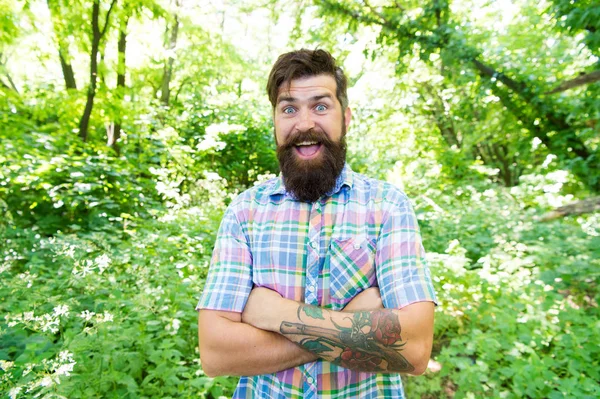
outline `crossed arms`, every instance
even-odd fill
[[[334,311],[308,305],[281,297],[277,292],[264,288],[253,288],[243,313],[203,310],[199,312],[199,330],[200,352],[204,371],[208,376],[229,375],[243,375],[247,376],[272,373],[313,361],[319,358],[357,371],[378,372],[400,372],[418,375],[425,371],[430,356],[433,337],[433,312],[434,306],[432,302],[417,302],[400,309],[383,309],[378,288],[369,288],[358,295],[341,311]]]

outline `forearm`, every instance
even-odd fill
[[[397,372],[420,374],[425,370],[431,349],[432,339],[433,310],[433,303],[413,304],[410,311],[386,309],[354,312],[338,312],[310,306],[287,300],[283,300],[277,312],[272,312],[259,327],[278,332],[290,340],[323,359],[350,369],[373,372]],[[431,311],[431,320],[423,320],[422,315],[412,314],[420,312],[429,313],[429,307]]]
[[[273,373],[303,364],[317,359],[317,357],[279,334],[273,332],[261,330],[230,317],[223,317],[222,312],[203,311],[199,312],[199,329],[200,353],[204,372],[210,376],[227,375],[248,376]]]

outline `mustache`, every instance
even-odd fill
[[[285,141],[282,145],[283,148],[290,148],[296,145],[306,141],[313,141],[329,146],[332,142],[328,136],[323,132],[313,129],[308,130],[296,132],[288,136]]]

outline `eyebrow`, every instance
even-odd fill
[[[293,103],[298,101],[298,99],[294,97],[288,96],[283,96],[278,99],[277,103],[279,104],[283,102],[288,102]],[[323,99],[325,98],[330,99],[334,98],[329,94],[322,94],[324,95],[319,95],[309,98],[309,101],[318,101]]]

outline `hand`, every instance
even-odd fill
[[[250,294],[242,314],[242,322],[263,330],[274,331],[278,331],[281,321],[278,322],[277,317],[279,310],[286,300],[277,292],[267,288],[254,286]]]
[[[370,287],[357,295],[344,307],[343,311],[351,312],[360,311],[382,309],[384,308],[381,297],[380,292],[378,287]]]

